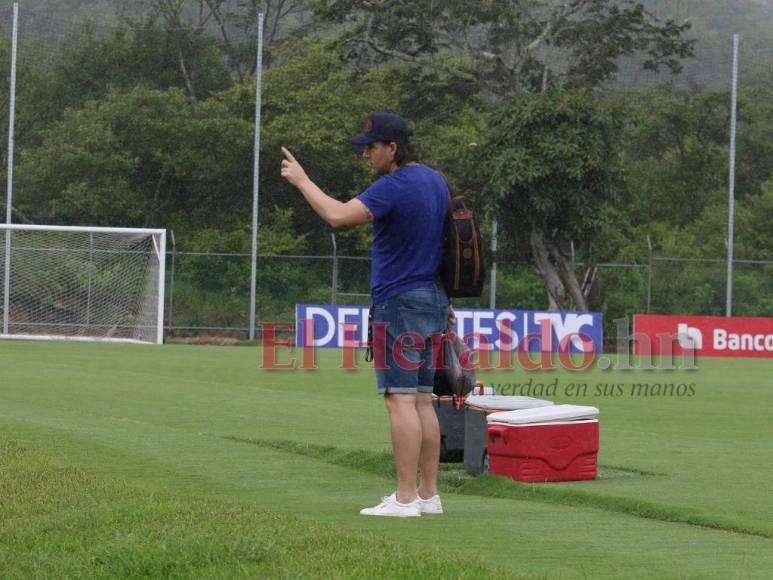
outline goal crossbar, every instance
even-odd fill
[[[52,231],[82,233],[107,233],[130,234],[153,234],[165,237],[166,229],[138,228],[103,227],[77,226],[62,226],[48,225],[26,224],[0,224],[0,230],[23,231]]]

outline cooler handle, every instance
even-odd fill
[[[504,428],[496,426],[489,426],[487,430],[488,438],[489,442],[493,444],[499,439],[501,438],[504,445],[507,445],[508,433],[507,428]]]

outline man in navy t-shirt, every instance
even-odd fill
[[[397,490],[374,507],[361,510],[360,514],[404,517],[443,513],[437,488],[440,436],[437,418],[432,402],[433,378],[431,336],[442,332],[447,324],[448,300],[437,277],[442,255],[444,225],[449,201],[449,192],[444,179],[438,172],[420,163],[410,141],[411,131],[401,117],[392,113],[376,113],[369,117],[362,134],[350,139],[351,144],[363,146],[363,156],[378,179],[362,194],[344,203],[329,197],[309,179],[302,167],[287,149],[283,147],[282,176],[299,189],[315,211],[333,227],[352,226],[374,221],[371,277],[375,356],[378,393],[383,395],[388,412],[398,477]],[[420,484],[416,485],[417,468],[421,475]]]
[[[357,198],[367,207],[374,217],[371,279],[373,303],[377,303],[412,289],[430,285],[436,281],[442,256],[444,221],[448,206],[448,192],[445,183],[438,173],[424,165],[416,164],[402,165],[397,171],[382,176]]]

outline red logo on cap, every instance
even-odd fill
[[[373,122],[371,118],[368,118],[363,132],[368,133],[373,129]]]

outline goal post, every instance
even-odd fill
[[[156,343],[163,344],[166,230],[159,229],[0,224],[0,273],[2,328],[0,338]]]

